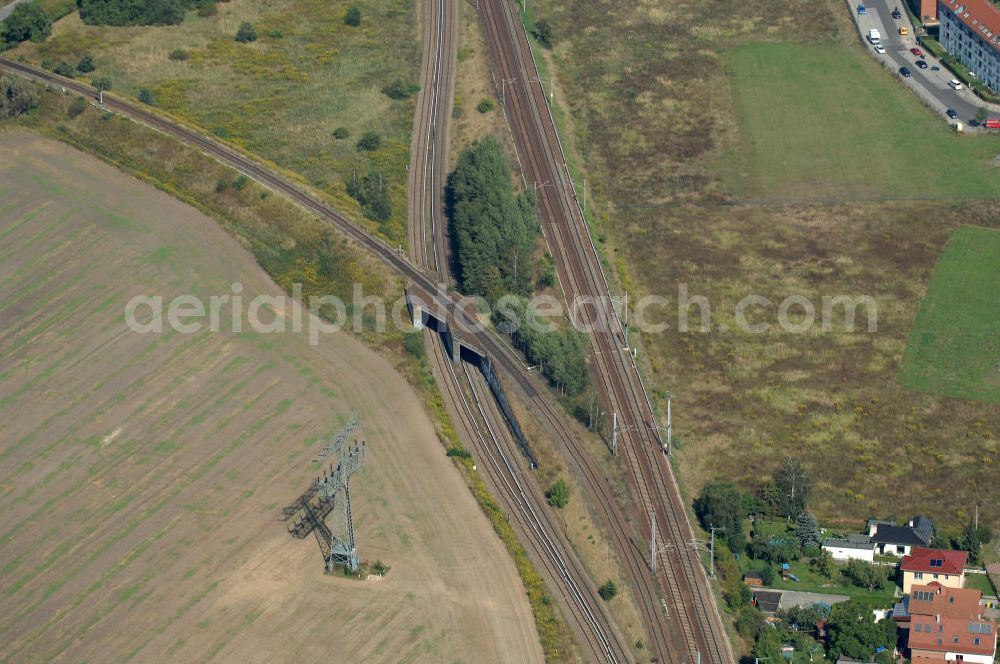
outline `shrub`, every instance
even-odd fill
[[[268,36],[272,38],[273,39],[281,39],[283,38],[283,34],[281,30],[272,30],[268,32]]]
[[[375,574],[382,576],[388,573],[391,568],[380,560],[376,560],[371,567],[371,571]]]
[[[53,72],[59,75],[64,76],[69,78],[73,78],[76,72],[76,71],[72,66],[67,63],[63,62],[58,62],[52,69]]]
[[[175,61],[184,61],[188,60],[190,56],[188,52],[181,48],[176,48],[169,53],[169,59]]]
[[[197,15],[200,17],[209,17],[217,14],[217,8],[215,2],[199,2],[197,6]]]
[[[376,132],[366,132],[357,142],[356,147],[358,151],[367,151],[369,152],[377,150],[381,147],[381,137]]]
[[[544,47],[550,49],[552,48],[554,36],[552,26],[546,21],[543,20],[536,22],[533,33],[538,42]]]
[[[183,20],[186,6],[184,0],[77,0],[81,19],[85,24],[94,25],[127,26],[132,25],[179,25]]]
[[[106,77],[98,77],[91,80],[91,85],[97,89],[106,91],[112,89],[112,82],[110,78]]]
[[[751,606],[746,606],[739,610],[735,623],[736,630],[743,638],[749,641],[756,639],[764,623],[764,619],[759,609]]]
[[[345,16],[344,23],[353,27],[357,27],[361,25],[362,18],[361,9],[357,6],[351,6],[348,10]]]
[[[470,452],[462,447],[453,446],[448,449],[446,453],[448,457],[453,457],[465,459],[470,459],[472,456]]]
[[[155,97],[153,93],[149,89],[145,89],[145,88],[139,91],[138,97],[139,101],[145,104],[150,105],[155,105]]]
[[[77,71],[81,73],[89,73],[95,70],[95,66],[90,55],[84,55],[80,60],[76,66]]]
[[[417,332],[404,335],[404,349],[414,357],[421,360],[425,354],[425,347],[423,341],[423,335]]]
[[[227,179],[223,178],[218,178],[215,189],[216,193],[222,193],[226,191],[229,187],[229,183]]]
[[[479,102],[476,108],[479,113],[484,114],[493,111],[496,107],[493,99],[487,98]]]
[[[236,179],[233,184],[233,186],[237,191],[241,191],[250,183],[250,179],[246,176],[241,174]]]
[[[245,21],[241,23],[235,36],[235,41],[242,43],[252,42],[257,40],[257,33],[252,23]]]
[[[392,99],[396,100],[400,100],[409,98],[419,90],[419,85],[415,84],[404,84],[401,80],[397,79],[382,88],[382,92]]]
[[[560,509],[564,507],[568,504],[569,494],[568,488],[564,480],[560,478],[546,491],[545,495],[550,505]]]
[[[348,138],[350,134],[349,130],[345,127],[339,127],[334,130],[332,135],[335,139],[342,140]]]
[[[619,589],[616,583],[612,580],[607,580],[598,590],[600,597],[607,602],[614,598],[619,593]]]
[[[556,268],[554,259],[547,251],[541,258],[537,266],[538,275],[536,284],[539,289],[549,288],[555,285],[556,281]]]
[[[4,74],[0,76],[0,118],[14,118],[38,106],[38,97],[36,87],[32,83],[13,76]]]
[[[67,114],[69,118],[75,118],[82,114],[87,109],[87,102],[83,96],[76,96],[67,109]]]
[[[43,42],[51,33],[51,19],[40,5],[34,2],[30,2],[17,5],[7,19],[1,23],[2,27],[0,34],[2,40],[11,43],[17,43],[29,40],[36,42]]]

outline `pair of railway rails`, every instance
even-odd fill
[[[655,604],[648,595],[640,600],[647,623],[654,627],[655,650],[671,661],[733,662],[734,658],[698,552],[692,548],[694,535],[662,444],[652,407],[631,354],[625,329],[611,305],[611,293],[580,205],[538,71],[515,4],[507,0],[484,0],[479,7],[501,85],[501,98],[526,181],[536,186],[544,235],[556,262],[566,302],[590,302],[577,310],[579,323],[594,331],[590,337],[598,386],[608,405],[626,424],[619,433],[621,455],[641,513],[635,521],[647,542],[653,525],[643,517],[651,514],[666,545],[651,554],[657,557],[658,578],[671,616],[667,629],[658,629],[665,621],[650,614]],[[645,586],[635,564],[636,550],[625,546],[625,557],[634,559],[627,565],[643,595]],[[622,545],[623,532],[614,537]],[[660,643],[671,634],[670,643]]]
[[[624,430],[623,453],[642,513],[628,525],[609,482],[565,425],[565,415],[553,408],[530,376],[525,375],[513,348],[487,332],[474,333],[474,340],[507,372],[582,480],[591,508],[597,513],[624,565],[637,598],[650,641],[647,646],[659,662],[734,661],[700,562],[683,544],[693,537],[676,485],[661,454],[651,409],[633,365],[612,333],[591,336],[601,389],[611,408],[641,424]],[[572,188],[563,181],[565,162],[518,14],[507,0],[481,0],[480,11],[500,75],[512,84],[503,91],[504,108],[527,176],[552,186],[540,187],[540,206],[546,236],[559,267],[560,279],[567,296],[589,293],[604,302],[609,292]],[[426,137],[431,159],[420,159],[427,175],[414,178],[423,189],[417,199],[432,218],[410,226],[418,228],[420,252],[415,264],[302,189],[234,149],[224,146],[194,130],[107,95],[105,106],[184,142],[243,173],[331,223],[426,293],[434,293],[446,274],[443,232],[439,206],[448,151],[441,148],[442,125],[433,122]],[[628,655],[605,612],[593,610],[595,600],[587,597],[586,577],[578,567],[573,583],[560,584],[565,598],[591,606],[572,610],[593,652],[612,662]],[[489,466],[502,471],[494,481],[512,497],[534,495],[519,482],[508,452],[500,454],[503,431],[466,373],[466,382],[485,424],[493,416],[492,434],[479,439],[484,446],[489,440],[497,452]],[[450,23],[457,20],[454,0],[429,0],[438,5],[437,19],[428,21],[428,29],[438,33],[433,66],[435,80],[441,83],[454,75],[454,45],[445,43]],[[659,581],[668,601],[663,602],[643,553],[649,532],[643,515],[652,509],[667,547],[677,555],[661,554]],[[2,69],[87,96],[96,96],[92,88],[27,65],[0,58]],[[554,549],[553,539],[542,541],[544,507],[535,502],[516,509],[523,516],[522,531],[535,533],[540,550]],[[447,314],[473,330],[476,326],[453,294],[442,298]],[[618,325],[613,311],[599,308],[583,313],[591,322],[603,320],[607,331]],[[450,115],[450,105],[436,92],[428,107],[432,116]],[[550,570],[559,580],[571,568],[565,557],[552,559]],[[432,233],[434,267],[424,266],[427,227]]]

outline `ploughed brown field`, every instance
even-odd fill
[[[513,564],[447,457],[415,395],[391,365],[345,334],[324,335],[315,347],[302,335],[241,332],[136,334],[124,322],[125,304],[135,294],[208,296],[231,293],[231,283],[242,282],[245,302],[258,293],[281,294],[248,254],[209,217],[64,145],[19,130],[0,135],[0,441],[0,660],[31,661],[541,661],[541,652],[528,603]],[[325,575],[316,541],[291,539],[280,516],[317,473],[313,457],[356,411],[367,446],[366,464],[351,485],[361,559],[384,561],[392,570],[378,582]]]

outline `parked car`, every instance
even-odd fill
[[[915,47],[910,49],[910,51],[914,56],[919,57],[923,57],[924,53],[923,55],[922,51],[918,48]]]
[[[951,109],[947,109],[946,112],[947,117],[953,120],[955,120],[959,118],[958,114],[955,110]]]
[[[892,12],[892,18],[896,20],[900,20],[901,18],[901,13],[899,9],[900,8],[895,8]]]
[[[857,11],[858,15],[866,15],[866,8],[864,4],[858,4],[857,7]]]
[[[960,81],[956,79],[953,79],[948,82],[948,84],[951,88],[955,90],[961,90],[963,86]]]
[[[911,77],[912,75],[911,71],[906,67],[901,67],[899,71],[900,75],[903,77]]]
[[[886,49],[882,44],[879,44],[875,45],[874,49],[876,53],[881,55],[886,53]]]
[[[933,65],[930,67],[931,71],[940,71],[940,67],[937,65]]]
[[[901,26],[898,31],[900,36],[904,36],[908,35],[908,28],[905,26]]]
[[[982,124],[988,129],[1000,129],[1000,119],[988,119]]]
[[[928,64],[923,60],[916,60],[915,65],[920,69],[926,69],[928,68]]]

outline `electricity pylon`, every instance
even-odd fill
[[[338,564],[357,572],[359,563],[352,517],[349,481],[351,477],[363,465],[365,454],[365,441],[345,449],[346,438],[357,426],[357,421],[354,417],[347,427],[331,442],[325,446],[314,462],[332,454],[338,457],[336,464],[332,464],[321,476],[315,479],[305,493],[294,503],[284,509],[285,520],[290,522],[288,529],[293,536],[300,539],[307,537],[311,532],[316,537],[328,571],[332,571]],[[329,515],[330,526],[325,522]]]
[[[323,477],[318,480],[318,492],[322,500],[328,500],[334,503],[331,520],[329,553],[326,562],[327,571],[332,571],[336,565],[342,565],[355,572],[358,568],[359,563],[352,518],[349,485],[349,478],[359,470],[364,461],[365,445],[362,441],[361,445],[355,445],[342,455],[340,463]]]

